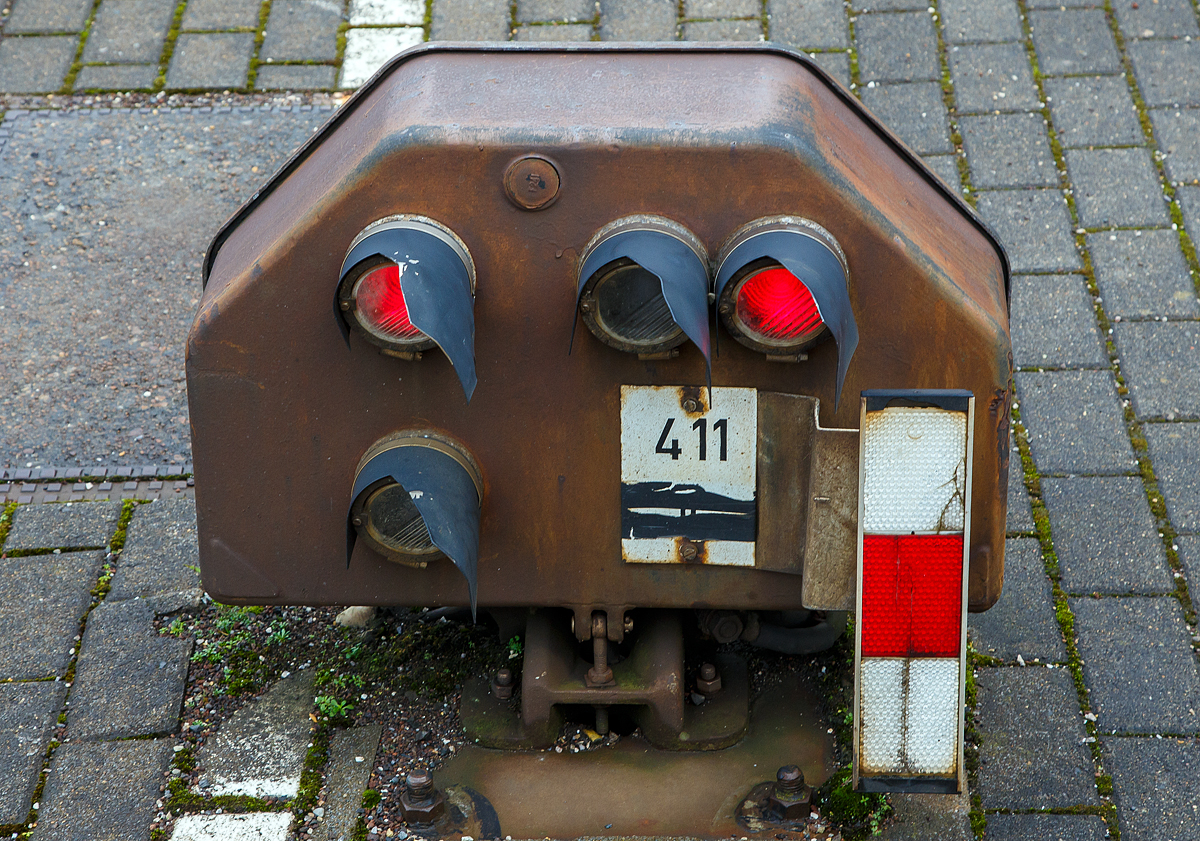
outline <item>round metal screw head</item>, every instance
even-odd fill
[[[433,794],[433,785],[431,776],[426,772],[414,772],[408,774],[406,778],[406,786],[411,797],[415,801],[420,801],[428,799]]]
[[[802,770],[795,764],[783,766],[777,771],[777,787],[781,792],[789,794],[798,794],[804,789],[805,783],[805,779]]]
[[[697,549],[695,545],[691,544],[686,544],[679,550],[682,557],[688,560],[694,559],[697,555]]]
[[[685,412],[691,413],[696,412],[699,408],[699,402],[693,398],[687,398],[682,401],[682,407]]]
[[[700,669],[700,676],[703,680],[710,681],[714,680],[717,674],[715,666],[710,663],[703,663]]]

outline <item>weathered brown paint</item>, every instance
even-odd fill
[[[978,398],[973,498],[970,606],[984,610],[998,598],[1003,578],[1010,361],[1005,258],[996,241],[966,207],[814,65],[797,54],[767,46],[660,49],[582,44],[532,49],[462,45],[417,50],[399,57],[353,99],[218,236],[208,257],[207,286],[187,347],[203,584],[220,601],[328,604],[465,604],[466,584],[446,560],[419,571],[387,562],[359,543],[346,568],[345,521],[354,469],[366,448],[385,435],[413,426],[441,430],[468,446],[484,472],[479,605],[789,608],[801,604],[801,576],[712,566],[623,564],[619,540],[619,386],[703,384],[704,358],[688,344],[675,359],[647,361],[613,350],[579,329],[569,356],[578,253],[603,224],[636,213],[661,214],[689,228],[714,255],[728,236],[751,219],[782,213],[808,217],[833,233],[845,251],[860,339],[839,409],[834,408],[835,347],[823,342],[800,364],[769,362],[720,333],[712,383],[818,397],[822,427],[854,428],[858,419],[855,393],[866,388],[967,388]],[[415,362],[391,359],[352,335],[348,347],[335,319],[334,298],[340,264],[355,234],[380,217],[398,213],[424,214],[450,227],[465,241],[477,265],[476,352],[479,386],[469,407],[444,355],[434,349]],[[514,158],[544,156],[562,177],[557,201],[538,212],[521,211],[508,200],[503,179]]]

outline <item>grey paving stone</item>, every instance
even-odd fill
[[[325,826],[329,838],[350,837],[356,824],[363,793],[369,784],[374,758],[378,749],[382,733],[382,725],[370,725],[344,730],[336,730],[330,741],[326,788],[328,795],[325,802]]]
[[[1169,217],[1157,173],[1148,148],[1125,148],[1121,149],[1070,149],[1065,152],[1068,174],[1073,187],[1081,225],[1086,228],[1097,227],[1170,224]]]
[[[849,35],[846,11],[842,0],[806,0],[800,3],[793,0],[767,0],[767,10],[771,40],[807,49],[830,49],[849,47]]]
[[[1177,537],[1176,544],[1179,548],[1177,554],[1179,559],[1183,566],[1189,592],[1195,601],[1195,595],[1200,587],[1200,535],[1181,535]]]
[[[71,706],[68,716],[68,735],[74,739],[113,739],[172,733],[178,726],[192,645],[191,641],[158,634],[152,626],[153,613],[145,603],[136,600],[98,606],[89,616],[77,666]]]
[[[6,37],[0,40],[0,93],[48,93],[60,89],[74,59],[78,41],[76,36],[42,36],[38,37]]]
[[[688,19],[719,19],[761,17],[762,11],[762,3],[758,0],[683,0],[683,16]]]
[[[70,661],[80,623],[91,602],[91,589],[95,585],[104,554],[99,551],[0,559],[0,638],[6,642],[0,649],[0,679],[29,679],[63,675]]]
[[[939,156],[924,156],[923,161],[938,177],[945,184],[953,191],[957,193],[961,191],[961,184],[957,157],[953,155],[941,155]]]
[[[261,0],[189,0],[181,24],[181,30],[224,30],[238,28],[246,28],[257,29],[259,22]]]
[[[849,57],[847,53],[839,52],[810,53],[815,63],[836,80],[844,87],[849,88],[851,80]]]
[[[335,85],[336,68],[329,65],[271,65],[263,64],[258,67],[255,85],[256,90],[297,90],[330,89]]]
[[[1091,73],[1117,73],[1121,71],[1121,63],[1103,9],[1067,10],[1034,11],[1030,13],[1030,22],[1040,70],[1045,76]]]
[[[525,42],[545,42],[550,41],[557,42],[590,41],[594,32],[592,24],[557,24],[555,25],[519,26],[514,32],[513,40]]]
[[[433,3],[433,15],[430,21],[430,41],[507,41],[509,36],[509,0],[440,0]],[[674,36],[674,13],[671,17],[672,38]],[[636,37],[628,40],[636,42]]]
[[[128,91],[152,88],[158,73],[158,65],[153,64],[137,65],[122,64],[118,65],[89,65],[82,67],[76,77],[74,89],[78,91],[87,90],[107,90]]]
[[[938,7],[943,19],[944,38],[949,42],[980,41],[1017,41],[1023,38],[1019,11],[1015,0],[942,0]]]
[[[173,754],[171,741],[163,739],[99,743],[67,743],[55,751],[42,800],[38,822],[33,834],[34,841],[125,841],[148,838],[163,777]]]
[[[971,804],[969,794],[965,791],[958,795],[926,794],[909,794],[892,799],[893,813],[888,822],[877,837],[881,841],[928,841],[933,838],[942,841],[974,841],[970,820]]]
[[[1004,588],[1000,599],[994,607],[982,614],[969,614],[968,621],[970,634],[980,652],[1016,665],[1018,654],[1029,664],[1036,658],[1044,662],[1063,662],[1066,658],[1066,651],[1055,615],[1051,584],[1045,573],[1040,544],[1036,538],[1006,539]]]
[[[591,21],[596,15],[594,0],[516,0],[516,21],[521,22],[554,21],[558,22],[571,21]]]
[[[50,682],[0,683],[0,826],[23,824],[29,814],[46,750],[66,694],[66,684],[60,681]]]
[[[127,531],[127,540],[120,556],[107,599],[108,603],[139,597],[147,597],[190,590],[199,586],[199,578],[194,569],[199,563],[195,503],[192,499],[156,500],[136,507]]]
[[[866,12],[883,11],[925,10],[927,6],[922,5],[921,0],[858,0],[852,4],[856,10]]]
[[[1200,28],[1197,24],[1195,11],[1190,0],[1150,0],[1142,3],[1114,2],[1113,8],[1120,30],[1127,39],[1180,37],[1200,35]]]
[[[211,33],[202,34],[184,33],[179,36],[166,78],[166,86],[170,88],[240,88],[245,86],[255,38],[253,33]]]
[[[1104,841],[1108,836],[1108,829],[1102,818],[1096,815],[1011,814],[989,814],[987,818],[986,838],[990,841]]]
[[[1029,495],[1024,483],[1023,466],[1019,452],[1015,448],[1010,455],[1007,488],[1007,518],[1006,529],[1007,533],[1032,533],[1035,528]]]
[[[81,32],[91,12],[92,0],[16,0],[12,7],[11,12],[3,22],[4,35]]]
[[[310,712],[312,708],[313,672],[303,672],[280,680],[258,699],[237,711],[200,750],[197,762],[204,771],[202,779],[209,781],[212,795],[237,794],[292,797],[297,793],[310,735]]]
[[[1053,155],[1046,134],[1045,120],[1040,113],[962,116],[959,124],[974,186],[978,188],[1005,187],[1056,186],[1059,179]]]
[[[1180,603],[1173,597],[1130,597],[1099,599],[1069,599],[1069,605],[1075,616],[1075,628],[1092,710],[1098,716],[1097,726],[1103,733],[1175,733],[1200,731],[1200,679]]]
[[[1192,423],[1147,423],[1141,427],[1148,441],[1151,460],[1157,481],[1166,501],[1168,515],[1175,528],[1182,532],[1200,532],[1200,478],[1195,467],[1200,463],[1200,425]],[[1200,574],[1200,566],[1192,566],[1196,573]],[[1193,598],[1200,596],[1200,591],[1193,591]],[[1200,575],[1194,581],[1200,588]]]
[[[1184,221],[1184,227],[1189,232],[1194,243],[1200,239],[1200,186],[1187,186],[1176,189],[1176,199],[1180,206]]]
[[[1119,473],[1135,471],[1137,467],[1125,429],[1116,391],[1116,383],[1110,370],[1094,371],[1018,372],[1015,376],[1021,407],[1022,420],[1029,433],[1032,455],[1039,473]]]
[[[675,40],[677,36],[677,4],[672,0],[600,0],[600,34],[602,40],[634,41],[643,40]],[[437,6],[435,2],[435,18],[437,14]]]
[[[1200,836],[1200,825],[1197,821],[1197,803],[1200,799],[1200,744],[1193,740],[1133,738],[1116,738],[1105,741],[1105,763],[1113,775],[1117,812],[1123,841],[1196,841]]]
[[[1106,367],[1109,363],[1096,323],[1092,300],[1084,278],[1078,275],[1013,276],[1010,326],[1016,367]]]
[[[979,698],[977,728],[980,734],[978,788],[984,808],[1026,809],[1098,805],[1091,754],[1082,741],[1087,736],[1072,676],[1066,669],[1010,668],[979,669],[977,681]]]
[[[1124,318],[1154,316],[1193,317],[1200,316],[1200,306],[1187,264],[1182,253],[1177,232],[1168,230],[1102,232],[1088,235],[1087,241],[1106,314]]]
[[[939,80],[941,75],[937,52],[937,43],[930,15],[922,11],[910,13],[905,12],[881,15],[860,15],[855,25],[855,39],[858,50],[860,78],[864,81],[898,81]]]
[[[1200,178],[1200,108],[1184,108],[1178,109],[1151,109],[1150,114],[1157,145],[1164,156],[1164,165],[1168,178],[1173,181],[1192,181]]]
[[[290,60],[334,60],[337,56],[337,32],[341,19],[339,7],[321,0],[273,0],[260,54],[263,60],[285,61]]]
[[[950,141],[948,120],[943,101],[940,82],[919,82],[915,83],[877,85],[860,90],[862,102],[913,150],[919,154],[952,153],[954,148]]]
[[[681,27],[681,40],[690,41],[763,41],[762,25],[760,20],[717,20],[684,23]]]
[[[1132,62],[1142,95],[1148,105],[1200,105],[1200,75],[1194,71],[1200,63],[1200,40],[1177,41],[1138,41],[1127,46],[1127,52]]]
[[[1042,478],[1041,486],[1052,529],[1054,547],[1059,561],[1062,589],[1068,593],[1165,593],[1175,588],[1158,530],[1147,501],[1141,479],[1136,477],[1077,477],[1073,478]]]
[[[1185,418],[1200,418],[1200,349],[1200,323],[1192,321],[1162,323],[1140,322],[1115,324],[1114,330],[1123,370],[1138,417],[1160,417],[1170,420]]]
[[[155,63],[160,60],[165,39],[172,23],[177,4],[174,0],[103,0],[96,14],[83,54],[83,62]]]
[[[1043,82],[1056,131],[1064,147],[1123,145],[1141,144],[1145,142],[1137,112],[1125,80],[1119,76],[1049,78]]]
[[[32,549],[101,547],[107,545],[115,530],[122,510],[121,502],[82,502],[74,503],[31,505],[18,507],[13,515],[13,525],[4,546],[6,551]]]
[[[1059,190],[1016,190],[996,192],[981,192],[978,197],[977,210],[997,233],[1006,249],[1013,273],[1067,270],[1082,268],[1082,263],[1071,232],[1071,223],[1065,199]]]
[[[1025,110],[1039,107],[1039,99],[1024,47],[1016,42],[1002,44],[956,45],[948,48],[948,60],[955,91],[956,104],[960,113],[968,113]]]

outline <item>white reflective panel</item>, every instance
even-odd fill
[[[960,664],[957,658],[931,658],[909,660],[909,690],[907,706],[907,728],[905,746],[908,771],[915,774],[947,774],[956,771],[959,722],[959,690]]]
[[[863,475],[864,533],[878,533],[922,531],[954,532],[963,530],[966,468],[966,414],[935,408],[896,407],[867,413],[863,430],[864,452]]]
[[[860,682],[859,755],[860,768],[868,774],[897,773],[903,770],[904,700],[904,660],[888,658],[864,658],[861,662]]]

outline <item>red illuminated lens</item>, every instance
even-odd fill
[[[387,338],[402,341],[424,339],[425,335],[411,323],[400,281],[399,267],[395,264],[388,264],[369,270],[358,283],[355,295],[357,312],[361,322],[374,332]]]
[[[816,335],[824,324],[811,292],[800,280],[784,268],[777,266],[765,269],[751,276],[741,285],[737,295],[736,310],[739,321],[762,340],[772,343],[798,344]]]
[[[963,535],[937,535],[879,536],[865,535],[863,539],[862,626],[862,655],[874,657],[958,657],[961,646]]]

